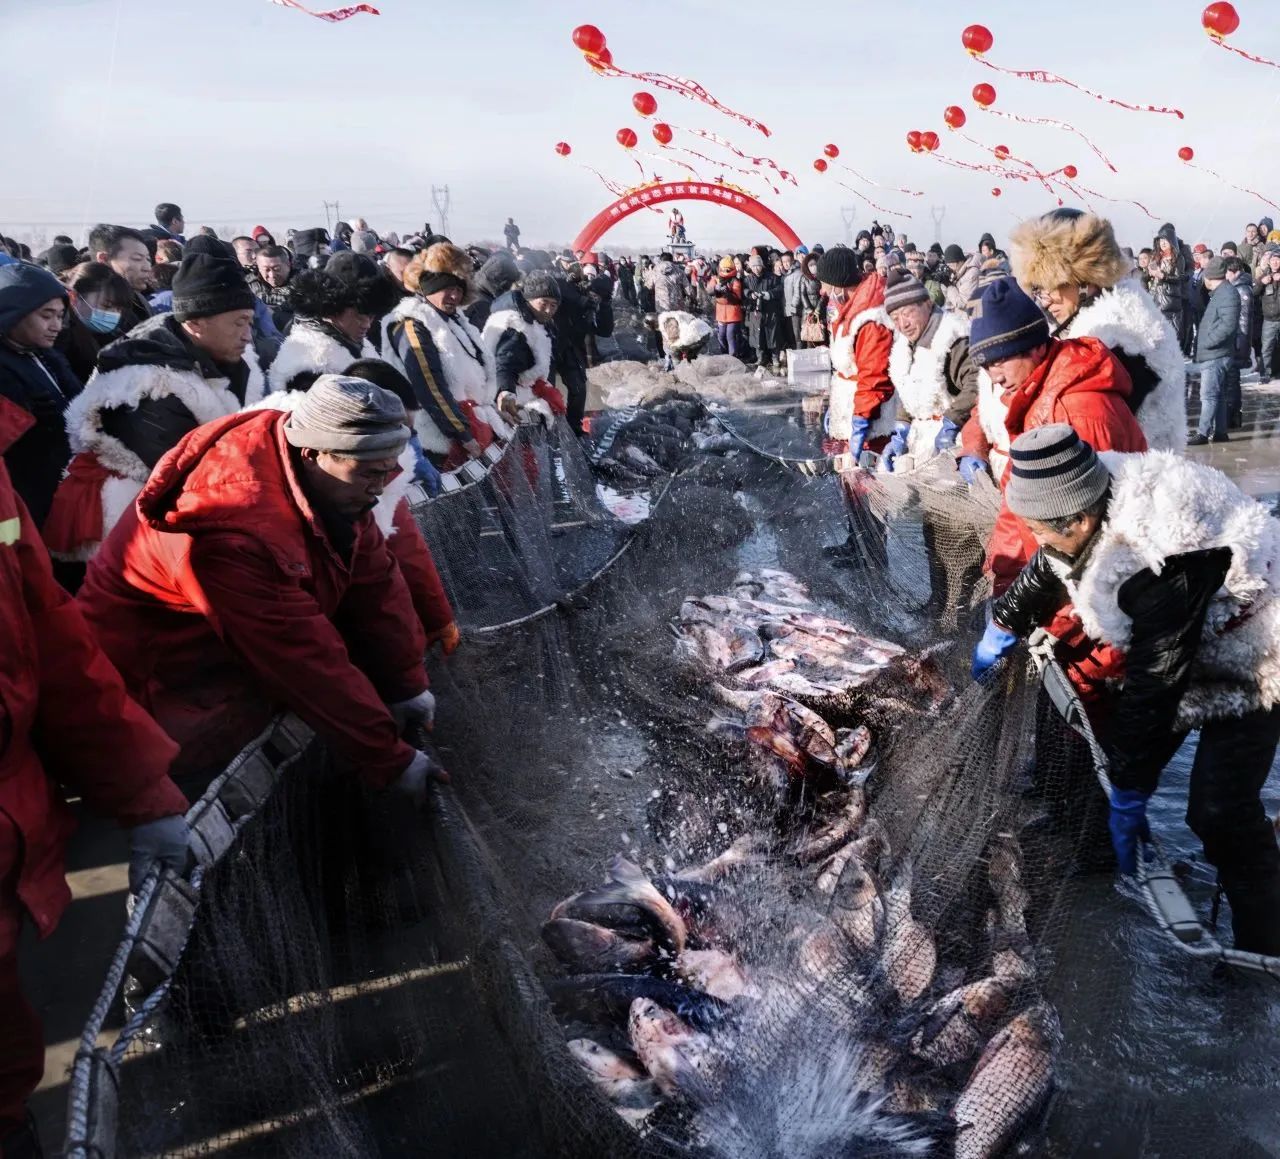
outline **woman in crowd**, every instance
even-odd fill
[[[799,283],[799,303],[802,326],[805,320],[812,316],[825,328],[825,312],[823,301],[821,282],[817,275],[818,256],[811,254],[804,257],[801,268],[802,274]],[[800,344],[804,349],[824,345],[822,341],[804,340]]]
[[[106,263],[86,262],[66,271],[62,279],[69,289],[68,323],[57,343],[81,384],[87,382],[95,367],[100,350],[121,334],[122,317],[132,298],[132,292],[127,281]]]
[[[1162,225],[1155,240],[1156,248],[1149,263],[1147,272],[1150,279],[1150,292],[1159,310],[1169,322],[1182,341],[1184,353],[1189,352],[1185,337],[1183,317],[1186,303],[1186,291],[1190,276],[1189,265],[1184,257],[1173,224]]]

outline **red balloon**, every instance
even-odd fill
[[[839,148],[834,144],[827,144],[823,151],[827,158],[836,159],[840,154]]]
[[[962,107],[955,105],[947,107],[944,111],[944,121],[951,129],[960,129],[967,123],[967,116]]]
[[[989,51],[994,42],[993,36],[988,28],[980,24],[974,24],[965,28],[962,34],[962,42],[965,49],[973,55],[981,55]]]
[[[1194,150],[1188,146],[1183,146],[1178,151],[1178,157],[1185,162],[1190,162],[1194,157]]]
[[[1002,190],[998,187],[993,187],[991,191],[993,197],[1000,197],[1002,194]]]
[[[572,35],[573,44],[583,52],[590,55],[600,55],[606,47],[606,38],[600,29],[593,25],[585,24],[574,29]]]
[[[997,145],[993,150],[994,156],[999,160],[1004,161],[1009,157],[1010,151],[1008,147],[1004,145]]]
[[[1207,6],[1202,13],[1202,24],[1208,34],[1217,39],[1221,39],[1234,33],[1240,25],[1240,18],[1233,4],[1220,0]]]
[[[634,130],[628,128],[624,128],[617,131],[616,137],[617,142],[623,147],[627,149],[634,148],[638,142],[638,138]]]
[[[653,137],[660,145],[665,146],[669,144],[673,138],[673,131],[670,125],[660,122],[654,124],[652,131]]]
[[[988,107],[995,103],[996,97],[996,89],[991,85],[984,82],[975,86],[971,94],[974,101],[982,107]]]
[[[816,171],[823,174],[828,168],[828,162],[820,157],[813,162],[813,166]]]
[[[561,141],[555,145],[555,152],[562,157],[567,156],[572,152],[571,147],[567,142]]]
[[[938,148],[940,144],[940,139],[937,133],[933,131],[927,131],[921,135],[921,145],[924,150],[928,152],[932,152]]]
[[[611,51],[607,47],[603,47],[598,53],[592,54],[588,54],[587,59],[593,68],[599,68],[611,66],[613,62]]]
[[[1078,168],[1069,164],[1063,168],[1063,174],[1069,179],[1075,179],[1078,175]]]
[[[916,152],[921,151],[923,134],[919,131],[913,130],[906,135],[906,141],[910,149]]]
[[[652,116],[657,110],[658,104],[656,99],[653,95],[646,92],[637,92],[632,99],[633,108],[643,117]]]

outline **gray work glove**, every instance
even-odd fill
[[[416,751],[414,757],[403,773],[390,787],[394,791],[408,797],[415,806],[420,806],[424,803],[428,782],[435,781],[446,784],[450,782],[450,777],[446,770],[424,752]]]
[[[181,872],[185,869],[188,857],[189,828],[183,815],[173,815],[139,825],[129,830],[131,851],[128,875],[130,892],[136,894],[154,863],[159,862],[161,866]]]
[[[429,731],[433,728],[435,715],[435,698],[429,690],[425,690],[417,695],[407,700],[387,705],[400,733],[403,736],[407,728],[414,725],[419,725]]]

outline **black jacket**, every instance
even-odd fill
[[[747,319],[750,343],[758,350],[762,348],[776,350],[781,347],[783,340],[782,328],[785,320],[783,283],[781,278],[769,271],[758,274],[748,274],[744,280],[743,298],[747,313]]]
[[[1261,315],[1264,320],[1275,321],[1280,320],[1280,275],[1271,275],[1268,270],[1261,276],[1272,279],[1264,284],[1261,278],[1254,283],[1252,293],[1261,301]]]
[[[1159,384],[1159,378],[1144,355],[1126,352],[1121,346],[1107,347],[1129,374],[1133,386],[1127,401],[1130,410],[1136,415],[1147,398]],[[1080,307],[1074,315],[1052,331],[1052,337],[1060,339],[1080,314],[1089,309],[1097,301],[1096,297],[1082,298]]]
[[[493,308],[494,301],[507,292],[520,280],[521,273],[511,253],[499,251],[488,258],[475,276],[475,300],[464,309],[466,316],[473,326],[482,331]]]
[[[1241,302],[1236,286],[1224,279],[1211,295],[1198,331],[1195,362],[1202,363],[1235,356],[1237,336],[1240,324]]]
[[[572,282],[565,278],[557,278],[560,294],[560,305],[555,316],[553,370],[563,381],[574,381],[585,373],[586,359],[585,346],[587,336],[595,331],[594,309],[590,298]]]
[[[1153,793],[1165,762],[1171,757],[1177,707],[1187,691],[1210,600],[1225,580],[1231,561],[1231,549],[1223,547],[1171,556],[1164,560],[1160,574],[1145,568],[1123,583],[1118,592],[1118,606],[1132,621],[1131,639],[1125,654],[1125,676],[1108,721],[1105,740],[1113,785]],[[1048,621],[1067,601],[1067,589],[1042,548],[993,606],[994,622],[1023,638]]]

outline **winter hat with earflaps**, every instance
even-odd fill
[[[287,418],[284,427],[285,438],[294,448],[309,449],[361,460],[397,458],[410,438],[404,405],[396,395],[363,379],[333,374],[319,376]]]
[[[1012,269],[1020,285],[1030,290],[1050,290],[1063,285],[1093,286],[1108,290],[1128,274],[1132,265],[1119,246],[1111,222],[1094,214],[1077,210],[1059,209],[1019,224],[1009,236]]]
[[[1010,453],[1011,472],[1006,491],[1006,500],[1011,511],[1021,518],[1039,521],[1069,518],[1087,510],[1105,495],[1111,483],[1110,474],[1090,444],[1081,439],[1072,427],[1066,424],[1054,424],[1025,431],[1013,442]]]
[[[970,336],[970,353],[975,363],[981,367],[1028,352],[1049,342],[1050,334],[1045,315],[1031,298],[1010,278],[1002,278],[988,286],[973,309]]]

